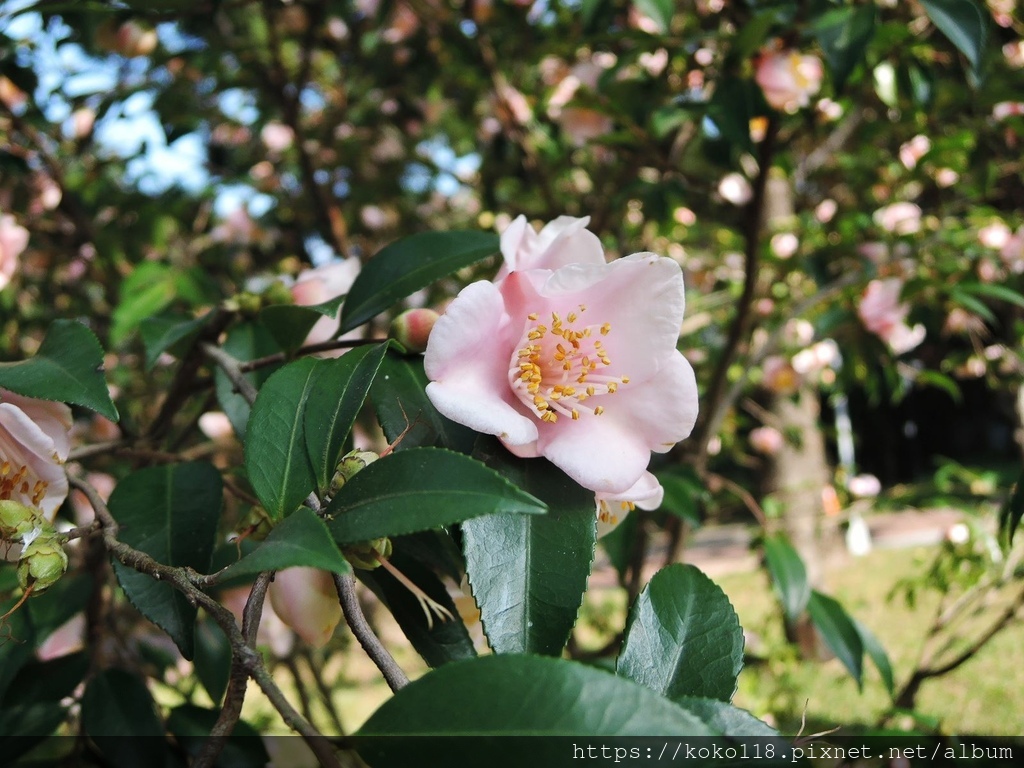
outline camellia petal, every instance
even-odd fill
[[[598,537],[603,536],[615,529],[635,506],[645,510],[654,510],[661,506],[664,496],[664,490],[657,478],[651,472],[645,472],[637,482],[625,492],[618,494],[598,493],[594,496],[598,520]]]
[[[270,586],[269,595],[274,611],[282,621],[313,647],[323,647],[330,639],[341,618],[341,608],[330,572],[314,568],[294,567],[277,572]]]
[[[0,402],[6,402],[15,405],[53,441],[56,454],[60,461],[66,461],[70,450],[70,432],[73,422],[71,409],[64,403],[22,396],[6,390],[0,390]]]
[[[605,258],[599,239],[586,228],[590,217],[578,218],[562,216],[549,223],[538,233],[533,230],[525,216],[518,216],[501,235],[501,249],[504,259],[504,263],[494,281],[499,282],[512,272],[536,269],[554,270],[570,264],[585,263],[605,264]]]
[[[16,501],[24,505],[38,509],[48,516],[52,516],[68,494],[68,481],[63,469],[60,451],[67,439],[67,434],[55,434],[56,440],[15,403],[6,400],[10,393],[3,392],[4,401],[0,401],[0,499]],[[54,428],[53,414],[58,413],[56,420],[60,421],[59,413],[40,401],[23,402],[30,412],[44,414],[43,424],[49,429]]]

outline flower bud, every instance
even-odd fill
[[[26,547],[22,554],[18,570],[19,585],[24,589],[32,587],[35,594],[41,593],[58,581],[67,569],[68,559],[61,542],[55,535],[42,534]]]
[[[263,507],[253,507],[246,516],[241,527],[241,536],[256,541],[263,541],[274,527],[269,515]]]
[[[290,305],[295,303],[291,289],[279,280],[275,280],[265,289],[262,295],[264,305],[273,305],[286,304]]]
[[[370,451],[353,450],[343,456],[336,467],[336,471],[331,481],[329,493],[332,497],[340,490],[342,486],[356,474],[370,464],[380,458],[377,453]]]
[[[378,557],[386,559],[392,554],[392,545],[389,538],[384,537],[349,546],[343,547],[343,553],[352,566],[360,569],[371,570],[379,567],[380,563]]]
[[[405,311],[395,318],[391,325],[389,336],[400,342],[410,353],[421,353],[425,351],[430,333],[439,315],[434,310],[426,308],[417,308]]]
[[[36,513],[33,509],[11,500],[0,500],[0,539],[8,541],[15,541],[31,531],[35,525]]]

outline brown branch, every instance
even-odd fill
[[[236,390],[247,402],[251,406],[255,401],[258,392],[256,388],[244,375],[238,360],[216,345],[209,343],[202,343],[201,348],[203,354],[217,364],[231,382]]]
[[[291,354],[281,352],[275,353],[249,361],[240,363],[238,367],[240,372],[245,373],[278,363],[285,362],[294,358],[333,350],[354,348],[367,345],[387,342],[388,338],[374,338],[370,339],[335,339],[308,345],[300,348]]]
[[[350,573],[345,575],[333,574],[334,582],[345,619],[355,637],[382,674],[389,687],[396,692],[409,683],[408,678],[371,628],[364,615],[357,596],[355,577]]]

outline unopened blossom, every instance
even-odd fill
[[[1020,227],[1014,234],[1009,237],[1000,250],[1000,256],[1009,269],[1016,274],[1024,271],[1024,227]]]
[[[341,618],[341,608],[331,574],[321,569],[301,567],[294,567],[277,572],[269,590],[270,601],[277,616],[311,646],[318,648],[323,647],[328,642]]]
[[[924,340],[925,330],[921,324],[912,328],[905,323],[909,310],[909,304],[899,302],[904,282],[897,278],[889,278],[882,280],[872,280],[868,285],[859,303],[858,314],[866,329],[875,334],[897,354],[901,354],[919,345]]]
[[[785,441],[781,432],[776,428],[769,426],[762,426],[754,429],[750,432],[749,439],[752,448],[758,452],[768,456],[772,456],[776,454],[783,448]]]
[[[837,212],[838,206],[835,200],[831,199],[825,199],[815,207],[815,216],[819,222],[824,223],[830,222]]]
[[[755,64],[756,69],[755,78],[764,93],[766,101],[775,109],[792,113],[809,105],[811,97],[819,91],[824,74],[822,63],[816,56],[802,55],[793,49],[760,55]]]
[[[507,264],[496,283],[479,281],[464,288],[434,326],[423,362],[430,381],[425,392],[442,415],[480,432],[496,435],[509,450],[520,457],[545,457],[586,488],[602,494],[620,495],[631,491],[644,476],[651,452],[665,452],[689,434],[697,415],[696,386],[691,366],[675,348],[685,307],[681,268],[673,260],[642,252],[606,264],[599,245],[571,220],[560,219],[537,234],[525,232],[525,219],[510,226],[518,236],[501,239]]]
[[[6,287],[18,269],[19,257],[26,247],[29,239],[29,234],[26,228],[19,226],[12,215],[0,215],[0,290]]]
[[[41,511],[51,518],[68,494],[68,483],[63,467],[70,448],[71,410],[65,404],[25,397],[0,388],[0,500],[10,500]]]
[[[887,231],[899,235],[913,234],[920,230],[922,211],[918,205],[908,202],[897,202],[876,210],[873,215],[873,219],[876,224]]]
[[[265,603],[257,631],[256,645],[268,647],[277,658],[285,658],[291,654],[295,641],[295,634],[278,616],[271,605]],[[218,597],[219,602],[231,612],[240,627],[242,624],[244,609],[251,592],[251,586],[239,586],[224,590]]]
[[[318,305],[347,293],[358,275],[361,265],[358,259],[351,257],[306,270],[299,274],[291,288],[292,297],[296,305],[305,306]],[[323,342],[333,338],[338,329],[338,318],[324,317],[317,321],[307,336],[305,344],[313,344]]]
[[[914,168],[922,157],[930,150],[931,146],[930,139],[924,135],[918,135],[902,145],[899,150],[899,158],[904,167],[909,170]]]

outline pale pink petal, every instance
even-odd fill
[[[341,618],[341,608],[330,572],[312,568],[295,567],[286,569],[275,574],[269,590],[270,601],[278,617],[309,644],[318,648],[327,644]]]
[[[0,402],[0,499],[11,499],[27,506],[41,509],[47,516],[52,516],[68,494],[68,483],[53,440],[18,407],[8,402]]]
[[[504,310],[501,295],[493,284],[482,281],[466,287],[449,306],[433,327],[424,359],[425,372],[431,381],[425,391],[436,408],[450,419],[483,433],[496,435],[509,444],[520,445],[537,440],[536,422],[522,413],[508,382],[509,361],[513,346],[511,320]]]
[[[66,461],[70,449],[70,432],[73,422],[71,408],[63,403],[22,396],[9,391],[0,389],[0,402],[7,402],[19,407],[53,442],[56,453],[60,461]]]
[[[518,216],[501,235],[501,251],[505,261],[494,281],[500,283],[510,272],[534,269],[554,270],[567,265],[577,263],[605,264],[602,246],[596,235],[585,229],[590,217],[580,218],[562,216],[549,223],[537,234],[524,216]]]
[[[646,469],[650,458],[650,450],[641,436],[626,423],[606,418],[602,415],[574,421],[562,418],[555,425],[544,425],[557,428],[541,430],[538,443],[541,453],[583,487],[602,493],[623,493],[633,486]]]
[[[644,472],[638,481],[625,492],[618,494],[597,493],[594,498],[597,509],[599,538],[615,529],[635,506],[645,510],[655,510],[661,506],[664,496],[664,490],[656,477],[651,472]]]
[[[37,657],[42,661],[49,661],[83,649],[85,645],[85,613],[78,613],[51,633],[39,646],[36,652]]]

